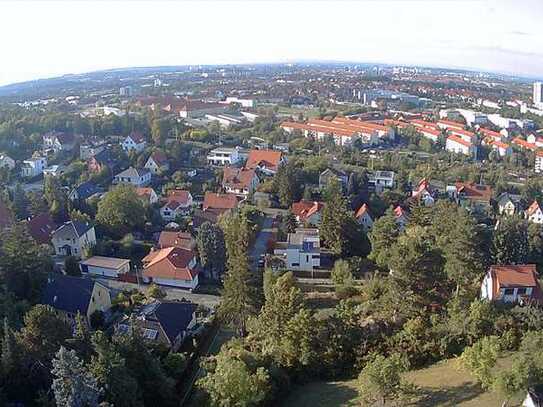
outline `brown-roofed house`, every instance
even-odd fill
[[[137,188],[136,189],[136,194],[146,203],[150,205],[154,205],[153,204],[158,202],[158,196],[154,190],[150,187],[139,187]]]
[[[169,164],[166,154],[159,150],[155,150],[149,157],[144,167],[150,171],[154,174],[162,173],[169,170]]]
[[[490,186],[472,183],[456,182],[455,184],[458,203],[464,207],[466,207],[476,211],[488,211],[491,207],[492,190]]]
[[[355,217],[360,225],[364,228],[365,231],[370,231],[373,225],[373,220],[369,212],[369,208],[367,204],[365,203],[355,212]]]
[[[250,150],[246,164],[244,168],[251,169],[257,169],[268,175],[272,175],[277,173],[279,166],[283,163],[284,159],[282,152],[278,151],[270,150]]]
[[[316,226],[320,224],[322,215],[322,210],[324,207],[324,203],[320,202],[314,201],[301,200],[301,201],[293,203],[291,209],[292,213],[295,215],[297,222],[304,223]]]
[[[198,271],[196,268],[196,259],[195,252],[177,247],[171,247],[152,251],[147,256],[143,258],[143,276],[147,281],[151,281],[157,284],[162,285],[179,287],[193,289],[197,287],[198,283]]]
[[[161,215],[164,220],[174,220],[176,217],[185,215],[189,212],[193,204],[193,198],[189,191],[185,190],[179,190],[175,189],[170,191],[169,192],[165,203],[160,210]]]
[[[170,247],[177,247],[182,248],[188,250],[193,250],[196,246],[196,241],[192,235],[188,232],[168,231],[161,231],[158,242],[158,247],[162,249]]]
[[[481,297],[490,301],[515,302],[542,302],[542,294],[537,277],[536,264],[529,264],[527,265],[495,265],[491,266],[482,283],[481,290]]]
[[[239,201],[236,195],[210,192],[209,191],[204,194],[203,210],[206,211],[210,209],[217,210],[224,212],[233,209],[237,207]]]
[[[250,169],[230,167],[225,167],[223,173],[222,187],[227,191],[225,192],[243,196],[246,196],[254,192],[259,182],[259,179],[254,169]]]

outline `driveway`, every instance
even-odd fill
[[[171,300],[179,300],[183,299],[188,300],[197,304],[201,304],[212,308],[219,304],[220,300],[219,296],[204,294],[193,293],[187,290],[179,288],[160,286],[160,287],[167,295],[166,299]],[[130,290],[136,288],[145,293],[149,287],[149,284],[140,284],[125,282],[104,278],[96,277],[92,277],[97,281],[107,286],[115,292],[119,292],[123,290]]]
[[[273,230],[273,218],[268,215],[264,218],[261,230],[256,238],[253,246],[249,254],[252,269],[256,271],[258,260],[262,254],[265,254],[267,250],[267,244],[269,240],[272,236]]]

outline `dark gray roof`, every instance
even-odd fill
[[[74,188],[75,192],[77,192],[79,199],[86,199],[99,192],[101,192],[101,190],[98,186],[93,183],[89,181],[87,181]]]
[[[195,311],[197,306],[193,303],[183,302],[158,301],[142,307],[140,313],[148,318],[154,319],[159,323],[172,344],[174,343],[175,339],[181,332],[186,331],[188,326],[192,319],[192,316]]]
[[[67,235],[69,236],[74,234],[78,237],[80,237],[88,231],[94,227],[90,224],[77,221],[67,221],[52,234],[62,236]]]
[[[45,287],[42,293],[41,303],[52,306],[56,309],[75,314],[79,313],[82,315],[86,315],[94,286],[94,281],[90,279],[67,276],[58,274],[49,276]]]

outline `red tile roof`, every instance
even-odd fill
[[[492,196],[492,190],[490,186],[471,183],[456,182],[455,185],[458,193],[463,194],[467,199],[474,200],[485,201],[489,202]]]
[[[168,231],[162,231],[159,237],[158,246],[162,249],[170,247],[179,247],[184,249],[191,250],[195,247],[196,242],[192,235],[188,232]]]
[[[355,218],[359,219],[367,213],[369,214],[369,209],[367,205],[367,204],[364,203],[357,211],[355,214]]]
[[[166,154],[161,151],[157,150],[158,151],[154,151],[151,155],[150,158],[152,158],[155,163],[160,166],[167,164],[167,158]]]
[[[171,209],[175,209],[180,206],[186,207],[189,203],[190,199],[190,192],[185,190],[181,190],[173,189],[175,190],[170,190],[166,199],[166,205]]]
[[[255,169],[258,167],[264,167],[273,171],[277,171],[283,154],[279,151],[269,150],[250,150],[247,161],[245,167],[249,169]]]
[[[527,265],[493,265],[490,269],[493,285],[492,289],[495,297],[497,297],[501,288],[528,287],[533,287],[532,298],[541,299],[541,292],[537,277],[536,264],[529,264]]]
[[[464,128],[464,124],[461,123],[448,120],[439,120],[438,119],[437,124],[440,124],[444,126],[458,129],[462,129]]]
[[[251,184],[252,180],[256,177],[255,169],[241,169],[233,167],[225,167],[223,171],[223,177],[222,186],[228,186],[234,189],[248,189]]]
[[[518,137],[517,137],[512,140],[512,143],[524,148],[535,151],[537,148],[537,146],[535,144],[529,143],[526,141]]]
[[[170,247],[163,249],[157,250],[150,252],[147,256],[142,259],[144,269],[143,274],[147,277],[168,279],[177,280],[193,280],[198,273],[197,269],[191,269],[190,264],[196,255],[193,251],[184,249],[177,247]]]
[[[398,205],[394,210],[394,213],[397,218],[407,215],[405,213],[405,211],[402,207]]]
[[[542,211],[541,210],[541,208],[537,200],[534,200],[534,201],[527,210],[526,212],[528,216],[530,216],[536,212],[538,210]]]
[[[206,192],[204,197],[203,208],[204,211],[208,209],[223,209],[227,210],[230,209],[234,209],[238,204],[238,199],[235,195],[231,194],[225,194],[209,192]]]
[[[450,140],[456,143],[463,145],[467,147],[472,147],[473,145],[473,144],[457,136],[451,135],[447,137],[447,140]]]
[[[324,203],[315,201],[311,201],[301,200],[303,201],[296,202],[292,204],[291,210],[294,215],[298,217],[301,221],[305,221],[314,214],[320,212],[324,207]]]

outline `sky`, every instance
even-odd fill
[[[246,0],[154,1],[134,0],[54,1],[0,0],[0,85],[67,74],[122,67],[197,64],[225,64],[314,60],[367,62],[474,69],[543,78],[543,0],[312,0]]]

